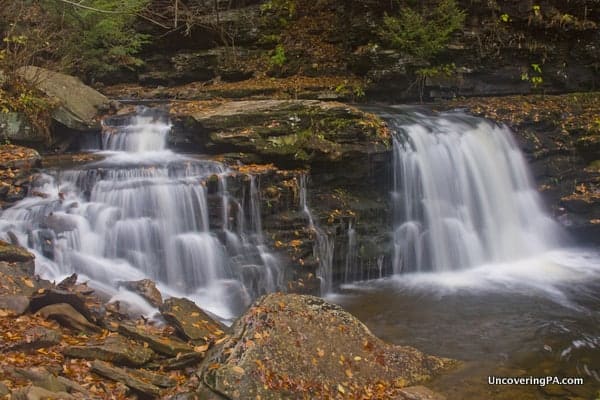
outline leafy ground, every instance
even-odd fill
[[[206,82],[194,82],[184,85],[169,87],[150,88],[134,84],[121,84],[107,87],[102,89],[103,93],[112,98],[156,99],[160,98],[177,99],[252,98],[281,98],[285,99],[294,98],[315,98],[320,95],[337,99],[353,99],[359,97],[364,84],[361,79],[350,76],[330,76],[310,77],[297,75],[285,78],[274,78],[264,77],[254,78],[238,82],[224,82],[220,81]]]

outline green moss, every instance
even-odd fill
[[[595,160],[590,163],[586,169],[590,170],[594,172],[600,172],[600,160]]]

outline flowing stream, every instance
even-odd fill
[[[334,294],[334,251],[345,251],[342,279],[361,275],[357,262],[358,226],[348,224],[347,243],[336,249],[334,237],[316,223],[308,205],[306,176],[301,179],[299,205],[315,235],[314,255],[318,258],[322,293],[347,308],[386,341],[415,346],[427,352],[466,361],[453,372],[430,383],[450,399],[496,398],[500,399],[597,398],[600,385],[600,255],[597,249],[571,247],[559,226],[545,213],[523,158],[508,128],[459,113],[432,114],[392,107],[383,113],[395,133],[393,157],[393,253],[379,256],[379,279],[350,283]],[[120,287],[119,281],[153,278],[166,296],[186,296],[226,320],[240,314],[256,296],[284,287],[280,263],[264,244],[261,216],[260,179],[253,175],[233,182],[235,173],[216,161],[176,154],[166,149],[166,138],[170,130],[169,120],[160,111],[142,109],[136,116],[105,119],[102,143],[92,151],[102,159],[76,167],[47,168],[36,180],[29,196],[3,212],[0,221],[0,238],[15,239],[36,253],[36,270],[42,277],[57,281],[74,272],[116,300],[125,299],[147,314],[155,312],[144,300]],[[564,385],[499,387],[487,385],[488,376],[549,376],[585,378],[584,386]],[[391,258],[394,274],[383,278],[384,260]],[[243,191],[234,190],[232,183],[242,181]]]
[[[0,227],[6,240],[10,232],[35,252],[37,273],[48,279],[58,280],[76,271],[82,279],[91,279],[93,285],[113,295],[115,299],[124,298],[140,306],[143,312],[152,313],[144,301],[118,287],[120,281],[148,278],[155,280],[164,294],[186,296],[223,318],[237,316],[256,296],[274,291],[282,285],[282,277],[277,260],[267,250],[263,243],[260,211],[259,182],[251,175],[244,197],[236,200],[227,190],[227,180],[231,173],[219,162],[185,157],[166,150],[166,139],[170,126],[166,116],[157,110],[141,109],[137,116],[105,119],[101,153],[106,158],[77,168],[45,170],[31,190],[39,195],[29,197],[3,212]],[[221,207],[221,228],[211,227],[212,207]],[[217,193],[208,193],[207,181],[215,176],[219,182]]]
[[[393,166],[394,252],[392,259],[394,276],[342,286],[342,292],[331,297],[367,324],[378,336],[395,343],[413,345],[427,352],[466,361],[452,373],[435,380],[431,385],[451,399],[521,399],[574,398],[597,399],[600,388],[600,256],[598,249],[570,248],[562,230],[544,211],[525,162],[508,128],[456,112],[435,115],[403,108],[394,108],[383,113],[395,133]],[[532,376],[584,377],[584,385],[488,386],[488,376],[512,377]]]

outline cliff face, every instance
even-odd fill
[[[596,89],[599,85],[597,74],[600,63],[600,6],[596,0],[569,1],[457,1],[457,7],[465,14],[463,28],[455,30],[439,52],[424,57],[393,45],[382,38],[385,16],[400,16],[410,5],[385,1],[311,2],[303,0],[271,1],[258,2],[232,2],[223,5],[219,13],[208,7],[184,35],[181,29],[153,41],[143,56],[146,66],[135,75],[113,76],[115,80],[136,80],[143,85],[175,85],[193,82],[205,82],[210,85],[231,82],[253,81],[261,77],[286,78],[291,76],[320,77],[345,77],[334,84],[330,82],[308,97],[317,97],[328,91],[340,98],[365,98],[392,101],[405,101],[443,97],[466,96],[486,96],[531,93],[553,93]],[[423,14],[440,1],[429,1],[412,7]],[[233,91],[225,91],[226,98]]]

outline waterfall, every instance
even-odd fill
[[[556,245],[560,235],[559,227],[542,210],[538,194],[528,174],[527,165],[508,128],[477,118],[457,113],[430,115],[417,113],[412,115],[395,114],[386,116],[395,132],[394,143],[393,179],[394,233],[394,272],[454,271],[489,263],[507,262],[538,254]]]
[[[233,174],[218,162],[185,157],[166,150],[166,139],[171,125],[165,115],[151,110],[143,109],[132,118],[110,118],[104,121],[102,146],[107,156],[104,160],[66,170],[47,170],[35,183],[32,192],[43,193],[43,197],[29,197],[3,212],[0,229],[3,238],[11,231],[36,254],[36,271],[45,278],[56,279],[75,272],[105,287],[115,288],[119,281],[147,278],[155,280],[166,295],[184,295],[197,301],[199,305],[225,318],[239,314],[257,296],[281,288],[282,281],[279,263],[262,242],[259,187],[254,176],[247,180],[250,197],[249,214],[244,212],[243,199],[234,199],[227,190],[226,180]],[[208,181],[216,176],[220,186],[213,195],[209,193]],[[222,220],[222,227],[216,229],[211,214]],[[230,221],[230,207],[235,208],[236,220]],[[217,197],[217,201],[210,201],[210,195]],[[211,207],[217,207],[217,212],[211,213]]]
[[[348,224],[347,237],[348,235],[345,263],[344,279],[344,283],[348,283],[352,282],[357,275],[358,266],[357,263],[357,252],[356,233],[351,221]]]
[[[300,178],[300,207],[308,219],[309,227],[315,234],[316,240],[313,246],[313,256],[318,260],[319,266],[317,272],[317,276],[320,282],[320,292],[322,296],[333,292],[333,263],[335,247],[335,242],[334,237],[330,236],[327,232],[316,224],[312,214],[308,205],[307,196],[307,176],[303,174]]]

